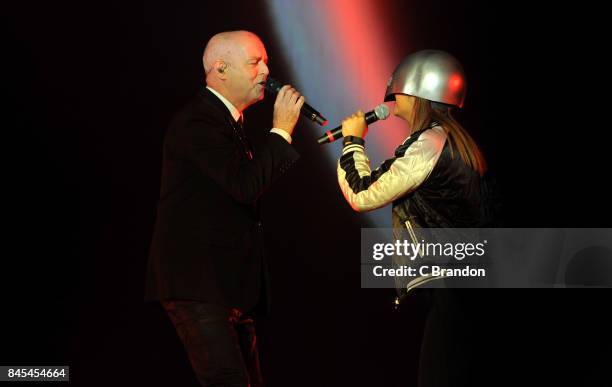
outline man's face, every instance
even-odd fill
[[[269,73],[267,65],[268,57],[264,45],[257,37],[248,35],[240,38],[238,44],[238,48],[233,56],[228,73],[227,86],[230,91],[237,106],[243,106],[243,109],[260,100],[264,97],[265,82]]]

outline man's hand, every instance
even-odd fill
[[[365,119],[365,115],[363,111],[360,110],[355,113],[342,121],[342,133],[344,137],[349,136],[354,136],[364,138],[367,134],[368,128]]]
[[[279,91],[274,105],[273,122],[273,127],[283,130],[291,135],[299,117],[301,108],[305,101],[304,96],[301,96],[299,92],[289,85],[284,85]]]

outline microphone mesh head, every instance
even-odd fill
[[[374,110],[376,115],[379,120],[383,120],[389,117],[390,111],[389,113],[389,109],[387,105],[383,103],[383,104],[378,105]]]
[[[278,81],[271,77],[268,77],[265,84],[265,88],[268,92],[273,93],[278,93],[278,92],[282,87],[282,85]]]

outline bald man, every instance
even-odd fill
[[[265,81],[268,75],[267,54],[263,43],[255,34],[245,31],[223,32],[212,37],[206,46],[203,57],[206,85],[192,101],[177,114],[167,131],[164,142],[161,190],[153,239],[150,250],[145,299],[161,301],[182,341],[196,375],[203,386],[263,386],[259,366],[252,315],[253,310],[267,310],[269,299],[266,261],[263,254],[262,227],[257,204],[259,196],[299,158],[291,143],[291,137],[305,99],[292,87],[285,85],[278,94],[274,105],[273,122],[264,147],[254,153],[243,129],[243,113],[245,109],[263,98]]]

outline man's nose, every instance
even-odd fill
[[[269,69],[266,63],[264,62],[262,62],[262,64],[260,72],[266,76],[270,75],[269,74]]]

